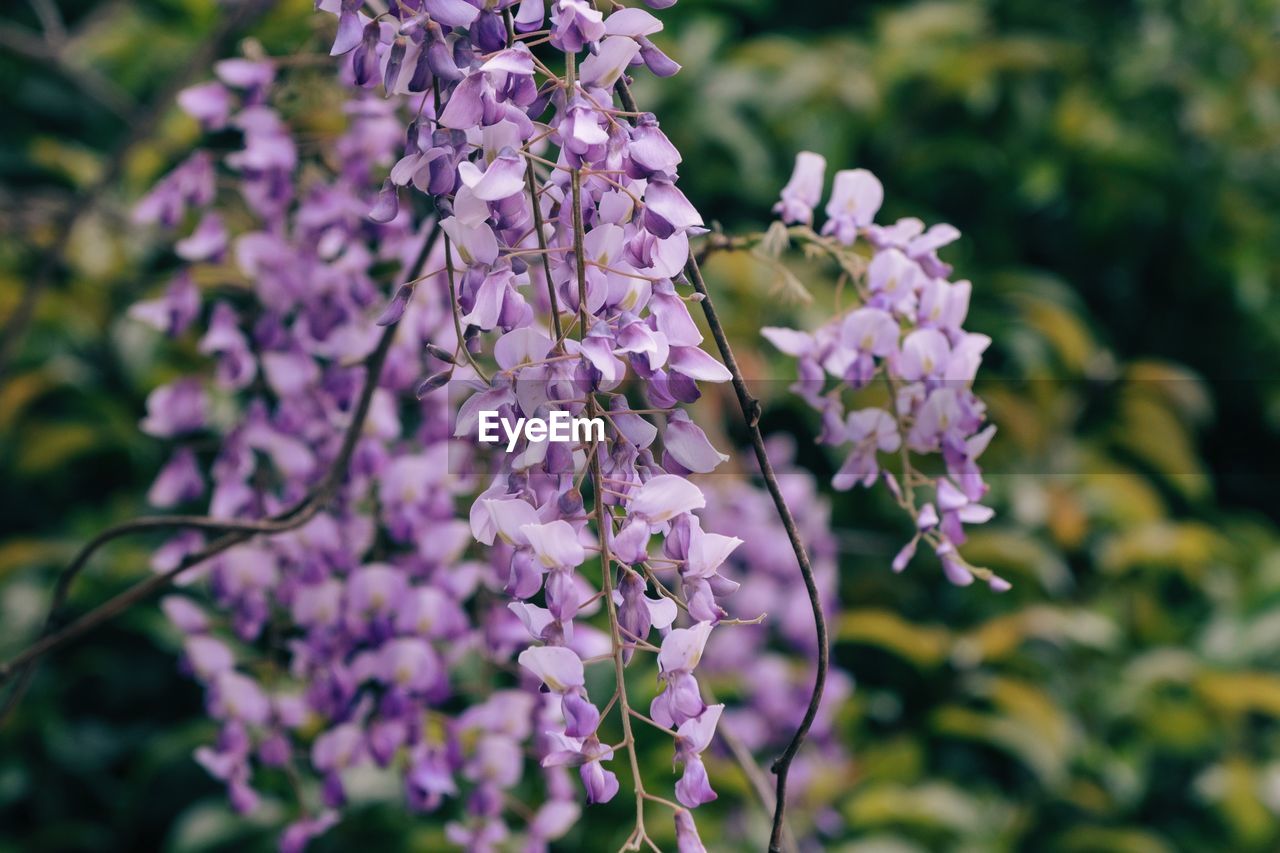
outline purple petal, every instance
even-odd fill
[[[581,65],[580,78],[582,85],[607,89],[612,87],[631,62],[640,51],[640,46],[633,39],[618,36],[607,38],[601,43],[597,53],[588,56]]]
[[[695,624],[692,628],[681,628],[672,630],[663,640],[658,657],[658,663],[662,673],[690,672],[697,666],[712,628],[712,623],[706,621]]]
[[[706,849],[699,837],[696,825],[690,812],[685,809],[675,810],[674,817],[677,853],[707,853]],[[653,7],[658,0],[646,0]]]
[[[558,519],[547,524],[525,524],[520,527],[530,546],[543,565],[549,568],[573,568],[585,562],[585,552],[573,527],[566,521]]]
[[[398,215],[398,198],[396,186],[391,179],[387,179],[380,190],[375,203],[368,216],[373,222],[384,223],[392,221]]]
[[[858,227],[864,227],[871,224],[883,201],[884,193],[882,184],[872,173],[864,169],[842,170],[835,175],[832,194],[826,210],[829,218],[846,220]]]
[[[588,802],[593,804],[609,802],[619,791],[619,783],[615,774],[605,769],[599,761],[593,761],[585,764],[579,770],[580,776],[586,789]]]
[[[425,0],[425,8],[433,20],[444,26],[455,27],[467,27],[479,16],[480,10],[476,7],[462,0]]]
[[[212,81],[183,89],[177,96],[177,101],[182,110],[195,119],[206,129],[216,130],[225,127],[231,111],[231,95],[222,84]]]
[[[668,474],[655,477],[644,483],[633,496],[628,507],[629,512],[643,518],[652,524],[662,523],[678,515],[705,507],[706,501],[701,489],[681,476]]]
[[[396,293],[377,320],[376,325],[385,327],[399,322],[403,315],[408,305],[413,292],[413,287],[405,285],[397,289]]]
[[[580,658],[571,650],[562,646],[541,646],[526,649],[518,656],[518,663],[538,677],[551,691],[562,694],[585,685],[583,664]]]
[[[605,28],[608,35],[633,37],[650,35],[663,30],[663,23],[656,17],[643,9],[635,8],[622,8],[615,12],[605,19]]]
[[[690,754],[702,753],[709,746],[725,707],[724,703],[709,706],[697,717],[680,724],[677,734],[680,742],[680,749]]]
[[[194,454],[190,448],[179,448],[161,470],[148,493],[148,500],[153,506],[166,508],[198,498],[204,493],[205,483]]]
[[[221,254],[226,248],[229,236],[221,218],[217,213],[209,212],[204,215],[197,227],[191,235],[175,244],[175,251],[179,257],[189,261],[203,261],[212,259]]]
[[[471,188],[477,198],[489,202],[496,202],[524,192],[526,187],[524,160],[515,154],[505,154],[495,159],[482,173],[472,162],[466,161],[459,165],[459,173],[465,185]]]
[[[682,347],[672,346],[670,349],[669,362],[671,369],[695,380],[709,382],[725,382],[731,379],[732,375],[724,365],[698,347]]]
[[[693,808],[716,799],[717,795],[711,787],[702,759],[694,757],[686,763],[684,772],[681,778],[676,784],[675,788],[678,801],[687,807]]]
[[[813,337],[809,334],[790,329],[778,327],[763,327],[761,331],[762,336],[782,352],[793,357],[805,357],[811,353],[815,345]]]
[[[678,231],[686,231],[702,228],[703,219],[696,209],[675,185],[665,182],[652,182],[647,186],[644,198],[645,206],[645,228],[660,238],[666,238]]]
[[[736,537],[704,532],[700,528],[692,531],[688,550],[686,574],[693,577],[710,577],[744,541]]]
[[[339,17],[337,33],[330,52],[331,57],[348,53],[359,45],[363,34],[364,24],[358,13],[343,11]]]
[[[215,73],[224,83],[235,88],[250,89],[265,87],[271,83],[275,75],[274,65],[269,61],[258,61],[243,59],[227,59],[216,63],[214,67]]]
[[[729,456],[718,451],[713,447],[701,428],[694,424],[683,410],[677,410],[670,416],[664,439],[665,449],[675,460],[687,470],[698,473],[707,473],[713,470],[721,463],[728,460]]]

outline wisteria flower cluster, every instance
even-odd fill
[[[893,571],[904,571],[923,539],[933,548],[950,583],[966,587],[980,577],[995,591],[1007,591],[1009,583],[986,569],[970,565],[956,549],[965,542],[964,526],[989,521],[994,511],[981,503],[988,490],[977,461],[994,436],[995,426],[986,424],[985,406],[972,387],[990,337],[964,330],[971,290],[970,281],[949,282],[952,268],[939,259],[936,251],[960,237],[957,228],[943,223],[926,229],[920,220],[908,217],[885,227],[874,222],[885,195],[880,181],[864,168],[836,172],[820,235],[812,230],[814,211],[823,197],[826,162],[818,153],[802,152],[775,208],[784,234],[834,258],[841,270],[841,284],[856,293],[856,304],[812,333],[774,327],[763,329],[764,336],[781,351],[798,359],[798,379],[792,389],[822,416],[821,443],[848,449],[832,485],[841,490],[883,482],[899,505],[911,516],[916,532],[893,560]],[[869,387],[883,383],[885,404],[848,409],[848,400],[864,400]],[[940,455],[945,472],[935,477],[921,472],[917,459]],[[869,260],[849,249],[864,244],[869,250]]]
[[[483,850],[510,839],[510,793],[525,776],[524,747],[532,741],[546,794],[542,805],[524,815],[523,843],[537,850],[570,829],[580,808],[565,771],[575,769],[587,802],[606,802],[618,795],[617,756],[626,755],[637,819],[627,847],[648,846],[647,807],[669,809],[680,850],[703,849],[689,810],[716,798],[703,760],[726,708],[709,700],[697,674],[715,627],[731,623],[725,597],[739,587],[728,567],[743,540],[712,531],[705,490],[695,480],[727,461],[684,408],[731,374],[703,349],[682,272],[703,220],[676,185],[681,157],[652,116],[616,107],[613,85],[635,67],[666,77],[679,69],[647,39],[662,23],[645,10],[618,8],[607,17],[582,0],[472,4],[463,0],[426,0],[368,13],[357,3],[320,4],[338,18],[332,54],[343,57],[349,129],[316,161],[307,158],[272,97],[277,69],[269,60],[220,62],[216,80],[184,91],[179,104],[208,131],[240,133],[236,151],[198,151],[162,180],[136,210],[139,222],[193,229],[173,247],[184,266],[160,299],[135,306],[132,316],[177,339],[200,327],[199,351],[217,362],[214,379],[180,378],[151,394],[142,428],[176,446],[149,495],[162,508],[207,501],[212,518],[269,522],[304,512],[305,522],[257,536],[180,577],[208,585],[213,607],[188,594],[166,598],[165,611],[186,636],[185,665],[204,685],[220,737],[196,755],[244,813],[257,808],[256,773],[277,771],[296,784],[302,816],[282,836],[283,849],[299,849],[338,820],[352,772],[393,767],[411,808],[430,811],[455,798],[463,811],[447,828],[451,842]],[[516,420],[560,411],[604,419],[606,440],[570,444],[526,438],[490,459],[473,444],[481,411]],[[671,798],[652,792],[640,772],[636,727],[663,732],[680,773]],[[462,684],[478,660],[522,678],[490,695]],[[157,571],[174,571],[206,541],[188,531],[156,553]],[[627,673],[637,666],[655,678],[656,696],[643,711],[630,703]],[[586,673],[594,665],[613,670],[613,696],[591,696]],[[762,720],[793,725],[795,715],[775,706]],[[603,736],[615,708],[621,743]],[[780,739],[757,732],[748,741],[762,750]],[[313,773],[320,785],[313,799],[298,779]],[[386,268],[400,269],[399,286],[386,290]],[[811,652],[789,627],[792,647]]]
[[[607,440],[579,446],[523,438],[505,457],[470,512],[471,534],[509,568],[505,590],[533,645],[519,654],[519,664],[539,680],[553,701],[549,726],[538,732],[543,767],[576,767],[589,803],[610,801],[621,788],[611,764],[620,750],[627,754],[637,810],[631,848],[647,843],[646,804],[670,807],[682,848],[701,847],[685,811],[715,798],[699,754],[709,745],[722,709],[704,701],[695,672],[712,629],[728,614],[718,599],[736,586],[717,571],[741,540],[703,530],[695,512],[706,500],[688,474],[709,472],[725,459],[680,407],[700,397],[699,383],[728,381],[729,372],[700,348],[702,338],[675,283],[703,220],[675,184],[680,157],[651,115],[630,115],[614,106],[613,85],[632,63],[666,75],[676,67],[646,39],[663,25],[643,9],[620,9],[607,17],[582,0],[522,4],[513,16],[502,4],[428,3],[366,20],[359,11],[341,7],[335,54],[350,50],[356,85],[382,85],[388,93],[423,94],[403,151],[373,215],[383,219],[398,208],[400,186],[426,194],[440,218],[455,325],[463,347],[449,368],[423,384],[426,394],[445,381],[475,388],[459,408],[453,436],[473,436],[481,410],[513,420],[565,412],[608,420]],[[672,801],[647,791],[639,770],[633,726],[643,722],[668,733],[683,771]],[[661,690],[645,715],[631,706],[624,670],[639,651],[655,653]],[[608,663],[614,671],[614,695],[605,703],[588,695],[585,666]],[[601,721],[616,703],[624,741],[616,746],[601,741]],[[606,642],[578,622],[597,601],[607,616]],[[564,72],[554,71],[530,49],[544,43],[562,56]],[[660,447],[646,414],[670,417],[673,427]],[[583,571],[592,551],[600,562],[598,590]],[[673,570],[681,595],[656,580],[659,567]]]
[[[756,757],[796,746],[809,725],[823,752],[797,762],[797,797],[842,783],[852,771],[831,723],[853,680],[838,670],[828,679],[820,608],[836,605],[836,557],[827,511],[811,478],[790,469],[790,450],[773,441],[772,456],[790,472],[778,483],[757,430],[758,471],[735,475],[690,411],[709,385],[732,381],[753,430],[743,379],[707,352],[690,307],[707,298],[689,244],[708,229],[678,185],[682,158],[655,118],[630,102],[628,74],[674,75],[680,68],[649,39],[664,26],[649,10],[575,0],[325,0],[347,129],[317,145],[294,129],[281,62],[234,58],[178,98],[211,143],[178,164],[135,209],[138,223],[174,230],[178,271],[160,298],[134,306],[132,317],[212,361],[212,375],[178,378],[151,393],[141,428],[173,448],[148,497],[160,509],[208,506],[208,517],[158,550],[153,567],[185,586],[162,605],[184,637],[183,665],[203,686],[219,736],[195,755],[244,814],[258,810],[264,788],[292,790],[298,806],[280,847],[297,851],[338,822],[355,780],[372,771],[395,776],[412,811],[447,810],[447,839],[466,850],[545,849],[576,823],[582,807],[630,794],[636,819],[625,849],[656,848],[647,820],[664,810],[681,853],[704,850],[692,812],[714,799],[712,755],[739,761],[772,808]],[[893,565],[900,572],[925,540],[954,583],[1008,584],[959,556],[965,526],[990,518],[978,459],[994,432],[971,386],[989,338],[963,330],[970,289],[936,255],[957,232],[911,220],[876,226],[882,185],[863,169],[837,173],[821,234],[811,227],[824,190],[825,160],[805,152],[776,209],[782,219],[759,240],[776,256],[792,239],[835,259],[858,304],[812,333],[771,327],[765,337],[800,362],[796,391],[822,415],[822,442],[848,449],[834,486],[884,482],[917,529]],[[517,431],[504,447],[479,444],[481,423],[546,421],[560,415],[602,422],[604,431],[564,441]],[[642,772],[641,742],[667,743],[674,770],[668,794]],[[815,800],[808,809],[815,831],[835,830],[840,819]],[[940,456],[943,474],[924,475],[916,461]],[[877,389],[885,403],[846,408]]]
[[[335,495],[300,525],[232,548],[180,579],[208,586],[213,608],[186,594],[165,598],[164,611],[185,635],[185,667],[206,686],[209,713],[222,724],[218,739],[195,756],[210,773],[223,781],[238,812],[258,808],[255,771],[275,771],[294,780],[305,766],[321,780],[319,795],[282,834],[281,849],[297,850],[336,822],[347,795],[343,778],[361,766],[399,766],[409,806],[429,810],[471,782],[475,798],[492,800],[522,772],[519,749],[533,722],[533,699],[524,693],[498,695],[452,719],[433,711],[460,693],[452,675],[478,657],[504,661],[510,654],[501,625],[517,621],[496,605],[487,610],[473,600],[487,586],[498,586],[489,565],[463,558],[470,535],[455,506],[476,482],[451,444],[445,401],[411,395],[423,372],[440,363],[427,347],[450,343],[453,330],[442,276],[443,252],[433,223],[404,214],[380,223],[369,220],[370,187],[391,164],[404,134],[393,103],[359,93],[348,102],[349,128],[335,143],[330,159],[299,175],[299,143],[271,101],[273,63],[229,59],[216,68],[219,80],[184,91],[179,103],[209,130],[238,129],[244,145],[221,156],[199,151],[168,175],[137,208],[138,221],[171,225],[198,216],[194,232],[174,246],[185,265],[160,299],[135,306],[133,316],[176,339],[202,326],[197,349],[217,363],[213,382],[182,378],[151,393],[143,430],[180,443],[149,492],[151,502],[163,509],[205,500],[214,519],[258,520],[276,517],[322,487],[338,463],[345,465]],[[387,300],[374,271],[389,264],[408,278],[433,268],[438,288],[406,310],[389,338],[373,323]],[[199,532],[178,535],[155,555],[156,571],[170,571],[205,542]],[[552,836],[566,816],[553,810],[529,831]],[[342,447],[361,404],[362,388],[370,392],[354,446]],[[195,450],[209,434],[221,445],[210,459]],[[235,178],[235,196],[219,198],[218,177]],[[207,313],[196,280],[210,282]]]

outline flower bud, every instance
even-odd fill
[[[384,89],[387,96],[394,95],[407,49],[407,41],[404,36],[397,36],[393,42],[389,54],[384,76]]]
[[[421,399],[428,394],[442,387],[448,383],[451,377],[452,369],[448,370],[442,371],[429,377],[419,385],[416,391],[417,398]]]
[[[433,343],[427,343],[426,348],[428,354],[435,358],[450,364],[456,363],[454,353],[439,346]]]

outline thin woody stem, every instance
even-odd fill
[[[647,834],[644,813],[645,791],[631,724],[632,711],[626,689],[624,653],[625,645],[622,638],[622,628],[613,599],[612,560],[609,544],[613,517],[604,506],[605,488],[598,447],[593,445],[589,465],[594,494],[596,523],[599,534],[603,598],[609,620],[617,698],[626,748],[632,773],[636,807],[636,826],[623,849],[639,850],[644,843],[652,843]],[[571,172],[571,196],[574,252],[578,291],[579,336],[586,336],[588,325],[586,268],[583,262],[585,228],[582,215],[581,170],[575,167]],[[571,98],[576,89],[575,54],[566,54],[566,87]],[[596,417],[599,410],[594,394],[587,394],[588,416]]]
[[[715,735],[722,740],[739,766],[766,813],[772,813],[775,807],[775,794],[766,775],[755,759],[747,745],[732,731],[732,727],[727,725],[719,725]],[[787,853],[795,853],[799,849],[793,834],[788,827],[783,829],[782,848]],[[704,688],[707,701],[713,704],[718,701],[711,690]]]
[[[0,687],[11,679],[17,679],[0,709],[1,724],[20,700],[34,673],[35,664],[43,657],[80,637],[167,586],[182,573],[260,534],[271,535],[297,529],[316,516],[330,501],[342,485],[359,440],[399,321],[385,327],[374,351],[367,357],[365,383],[338,453],[324,478],[311,493],[290,509],[266,520],[227,521],[205,517],[178,516],[171,518],[147,517],[104,531],[87,544],[60,576],[41,638],[8,661],[0,665]],[[173,526],[228,531],[205,547],[186,556],[173,568],[137,583],[60,630],[53,630],[56,615],[69,593],[71,584],[97,550],[112,540],[131,533]],[[411,268],[410,277],[425,264],[439,231],[434,231],[424,241],[418,257]]]
[[[326,505],[341,483],[368,413],[371,397],[396,328],[394,324],[387,327],[369,361],[369,373],[359,406],[349,427],[344,445],[328,476],[318,489],[292,509],[263,523],[254,524],[248,529],[235,529],[186,557],[176,567],[138,583],[104,603],[61,630],[50,632],[0,667],[0,685],[21,672],[20,681],[0,711],[0,722],[16,703],[33,664],[41,658],[106,622],[170,584],[176,578],[190,569],[260,533],[273,534],[297,529],[307,523]]]
[[[477,375],[487,383],[490,379],[472,354],[465,341],[459,310],[458,294],[452,256],[452,248],[450,240],[447,235],[443,237],[446,260],[447,279],[450,293],[451,314],[455,331],[457,347]]]
[[[803,718],[791,740],[771,768],[776,775],[776,799],[769,847],[770,853],[780,853],[783,848],[787,785],[789,770],[815,719],[824,689],[829,665],[829,643],[826,623],[815,575],[797,525],[782,493],[768,455],[759,425],[761,404],[751,395],[705,283],[696,257],[691,254],[685,268],[685,274],[698,294],[708,324],[726,367],[729,371],[762,476],[796,557],[814,617],[818,648],[818,656],[813,690]],[[639,110],[625,80],[620,78],[616,87],[624,108],[633,114]]]
[[[531,204],[534,227],[541,253],[542,264],[550,306],[551,317],[557,349],[563,349],[564,330],[561,323],[558,299],[553,281],[543,219],[532,161],[526,158],[526,182]]]
[[[771,853],[780,853],[785,824],[786,792],[789,770],[816,717],[825,686],[829,664],[829,639],[824,613],[815,575],[796,522],[786,502],[769,458],[759,424],[761,409],[759,402],[750,394],[719,319],[697,263],[691,255],[685,271],[697,292],[703,296],[702,305],[710,329],[730,373],[761,473],[797,559],[814,618],[818,649],[818,655],[814,685],[805,713],[791,740],[771,768],[776,775],[776,801],[769,849]]]
[[[644,816],[645,790],[634,743],[631,719],[635,713],[630,705],[626,689],[624,665],[624,643],[621,636],[622,629],[612,595],[612,560],[609,548],[609,538],[613,515],[605,512],[601,470],[597,448],[593,448],[590,465],[595,494],[595,504],[600,545],[603,596],[609,621],[615,677],[617,688],[616,696],[621,712],[621,722],[633,779],[636,807],[636,828],[632,837],[636,842],[634,849],[639,849],[639,841],[647,838]],[[595,402],[593,398],[589,403],[589,410],[595,412]]]

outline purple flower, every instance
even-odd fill
[[[884,195],[882,184],[873,174],[864,169],[837,171],[834,181],[832,193],[826,209],[828,219],[822,230],[823,235],[831,234],[844,245],[850,245],[855,241],[858,230],[870,226],[883,201]]]
[[[530,844],[536,848],[561,838],[576,824],[581,814],[581,809],[574,801],[554,799],[543,804],[536,813],[528,828]]]
[[[531,549],[545,568],[571,569],[581,564],[585,559],[585,552],[578,540],[576,532],[568,522],[558,519],[546,524],[525,524],[520,527],[520,531],[525,537]]]
[[[208,82],[183,89],[177,96],[177,102],[184,112],[198,120],[205,130],[220,130],[226,126],[232,109],[232,98],[230,92],[219,82]]]
[[[459,166],[459,175],[464,186],[472,192],[477,199],[489,202],[497,202],[523,192],[525,188],[525,168],[523,159],[509,152],[497,158],[483,171],[469,161],[463,161]]]
[[[243,674],[230,670],[225,670],[217,673],[214,679],[211,691],[210,712],[216,717],[227,720],[236,720],[253,725],[264,725],[270,716],[270,704],[266,696],[257,683]]]
[[[567,53],[578,53],[588,44],[599,41],[605,34],[606,30],[602,14],[596,10],[585,0],[553,0],[551,11],[551,43],[558,49]]]
[[[681,476],[665,474],[653,478],[644,483],[632,497],[629,506],[629,515],[642,520],[651,525],[661,524],[677,516],[706,506],[706,499],[699,488]]]
[[[339,822],[339,817],[337,813],[332,811],[324,811],[318,815],[301,819],[290,824],[286,827],[280,839],[279,846],[280,853],[302,853],[312,841],[325,833]]]
[[[619,789],[619,783],[615,774],[604,768],[599,760],[586,762],[578,770],[587,794],[587,801],[592,804],[609,802],[617,793]],[[611,751],[608,757],[613,757]]]
[[[161,470],[148,493],[148,501],[154,506],[166,508],[197,499],[205,492],[205,481],[196,460],[194,452],[188,448],[179,448]]]
[[[707,473],[713,470],[721,463],[728,460],[729,456],[718,451],[713,447],[702,430],[682,411],[678,410],[669,418],[664,440],[664,448],[669,457],[686,472]]]
[[[211,156],[206,152],[196,152],[159,182],[136,206],[133,213],[133,219],[140,224],[160,224],[167,228],[175,227],[181,220],[189,207],[205,207],[213,200],[215,193],[215,179]]]
[[[151,392],[146,401],[147,414],[140,424],[142,430],[151,436],[169,438],[201,429],[207,424],[207,399],[204,391],[196,380],[183,379],[158,388]]]
[[[232,58],[220,61],[214,64],[215,73],[223,83],[234,88],[255,92],[259,92],[269,86],[275,78],[275,67],[270,61],[258,61]]]
[[[690,812],[684,809],[675,810],[674,816],[676,840],[678,853],[706,853],[706,849],[699,836],[696,825]]]
[[[425,0],[424,7],[433,20],[438,22],[442,25],[452,27],[468,27],[478,17],[479,12],[475,5],[467,3],[463,0]]]
[[[563,694],[578,688],[582,688],[585,684],[582,662],[574,652],[565,647],[544,646],[528,648],[519,655],[519,663],[535,675],[553,692]]]
[[[962,524],[981,524],[990,520],[994,515],[993,510],[972,500],[948,479],[940,478],[937,482],[937,505],[941,514],[940,527],[943,533],[955,544],[962,544],[965,540]]]
[[[676,738],[676,760],[685,763],[684,773],[676,785],[676,797],[685,807],[694,808],[718,797],[711,787],[700,755],[709,745],[725,706],[720,704],[707,707],[698,717],[687,720],[679,726]]]
[[[846,419],[844,441],[853,444],[853,449],[833,479],[833,486],[839,490],[847,490],[856,484],[870,487],[880,474],[876,453],[893,453],[898,451],[902,443],[896,420],[884,410],[872,408],[850,413]]]
[[[182,596],[170,595],[161,600],[161,607],[169,621],[182,632],[189,634],[195,634],[202,633],[208,630],[210,623],[208,617],[202,609],[190,599]]]
[[[347,798],[348,771],[369,762],[400,772],[409,808],[429,811],[454,796],[447,837],[473,849],[493,849],[518,831],[504,802],[524,785],[526,749],[540,755],[547,802],[526,822],[529,849],[541,849],[569,828],[582,797],[567,768],[576,767],[588,802],[607,802],[619,792],[612,747],[599,741],[601,711],[588,697],[584,662],[638,654],[637,637],[661,636],[659,703],[684,769],[677,797],[692,804],[713,798],[700,756],[720,711],[706,712],[694,674],[712,624],[725,616],[738,539],[705,531],[695,515],[708,500],[684,475],[712,471],[725,458],[681,407],[730,374],[703,346],[679,277],[704,220],[677,184],[680,156],[652,117],[620,113],[610,90],[628,72],[673,73],[679,67],[648,40],[662,25],[648,11],[624,9],[605,17],[585,0],[551,3],[551,46],[582,53],[576,88],[544,85],[532,52],[508,36],[502,13],[510,9],[521,34],[543,27],[548,9],[543,0],[422,0],[372,19],[352,0],[321,0],[320,8],[336,16],[348,127],[335,142],[301,145],[273,90],[277,63],[237,60],[217,66],[218,82],[187,90],[183,105],[209,127],[227,127],[242,137],[215,165],[237,215],[213,209],[215,159],[206,155],[165,178],[138,211],[140,220],[196,227],[177,247],[184,262],[220,262],[231,247],[236,293],[213,305],[200,347],[220,390],[212,420],[199,382],[152,395],[146,425],[160,436],[205,429],[222,444],[208,473],[212,514],[257,519],[283,513],[322,484],[330,490],[324,508],[302,528],[240,545],[195,574],[220,619],[184,612],[192,671],[208,683],[210,713],[225,720],[217,744],[201,754],[240,811],[255,808],[254,765],[279,766],[307,743],[325,814],[289,825],[280,844],[295,850],[331,826]],[[470,444],[481,410],[521,419],[596,408],[608,411],[606,435],[575,446],[524,438],[491,459]],[[295,693],[275,694],[234,668],[227,633],[286,660]],[[196,499],[205,476],[191,451],[179,451],[156,484],[160,500]],[[188,288],[137,314],[174,335],[200,315],[199,293]],[[514,657],[532,674],[518,688],[487,697],[471,676],[478,660],[505,668]],[[380,331],[395,328],[362,428],[344,443]],[[605,539],[618,583],[608,599],[580,568]],[[665,594],[618,560],[647,561],[650,547],[673,585]],[[679,609],[669,595],[682,595],[699,626],[673,629]],[[170,567],[197,543],[177,539],[163,554]],[[447,236],[413,269],[430,229]],[[947,442],[955,466],[970,465],[969,448]],[[659,454],[658,429],[642,407],[657,409],[667,427]],[[646,383],[650,400],[628,400],[633,378]],[[331,484],[329,467],[345,452],[351,462]],[[691,850],[697,833],[680,823],[680,846]],[[584,506],[584,493],[603,503],[603,514]]]
[[[691,673],[700,659],[712,627],[712,622],[700,622],[690,629],[673,629],[663,641],[658,658],[660,677],[666,689],[651,702],[650,716],[663,726],[675,727],[702,714],[706,706],[701,697],[697,682]]]
[[[635,58],[641,51],[641,44],[636,40],[619,36],[611,36],[600,43],[598,51],[584,59],[580,72],[581,85],[605,89],[611,88]]]
[[[868,267],[867,283],[873,295],[873,302],[903,314],[911,314],[916,302],[916,291],[924,279],[917,264],[901,252],[892,248],[876,253]]]
[[[798,153],[791,178],[781,192],[781,200],[772,209],[787,224],[812,224],[813,210],[821,200],[824,184],[826,161],[821,155],[807,151]]]
[[[218,259],[227,248],[228,234],[220,216],[215,213],[207,213],[201,220],[193,233],[187,238],[176,243],[175,250],[180,257],[189,261],[206,261]]]
[[[230,389],[244,388],[252,382],[257,372],[256,361],[250,349],[248,340],[241,330],[236,312],[227,303],[218,303],[214,308],[208,330],[198,346],[201,354],[218,356],[217,378],[220,385]]]
[[[839,356],[827,359],[827,366],[832,372],[842,376],[855,388],[868,384],[875,372],[876,358],[884,358],[896,354],[899,343],[900,326],[891,314],[878,308],[862,307],[851,312],[842,323],[840,339],[845,349]]]
[[[153,327],[170,337],[177,337],[187,329],[199,314],[200,304],[200,293],[189,274],[181,273],[170,283],[162,298],[137,303],[129,309],[128,316]]]
[[[951,268],[938,260],[936,251],[959,236],[953,227],[944,224],[926,230],[920,219],[903,219],[891,226],[875,226],[872,221],[884,198],[880,182],[863,169],[838,172],[823,231],[847,246],[863,233],[875,251],[857,283],[861,303],[842,318],[835,318],[810,334],[776,327],[763,332],[778,349],[797,358],[799,379],[793,389],[822,416],[821,442],[849,449],[832,483],[838,490],[884,481],[894,500],[910,514],[918,531],[891,561],[894,572],[904,571],[923,539],[933,547],[950,582],[965,586],[980,576],[997,592],[1008,588],[1007,581],[965,562],[955,548],[964,541],[963,525],[989,521],[993,511],[979,503],[987,491],[977,460],[991,440],[994,428],[984,428],[985,406],[971,388],[991,338],[963,330],[971,291],[970,282],[947,282]],[[899,488],[899,476],[913,486],[925,481],[913,457],[940,453],[948,475],[937,480],[937,503],[915,504],[915,490]],[[887,409],[860,407],[846,415],[845,391],[857,392],[881,376],[892,393]],[[882,463],[898,472],[882,471],[881,454],[890,454]],[[827,384],[828,375],[840,380],[833,388]]]
[[[394,639],[384,644],[380,650],[378,663],[379,679],[384,683],[412,693],[425,693],[437,684],[442,674],[442,667],[434,648],[423,639],[407,637]]]
[[[644,197],[644,227],[658,238],[667,238],[677,232],[688,233],[698,233],[702,230],[703,222],[702,217],[684,195],[674,184],[661,181],[653,181],[647,186]]]

